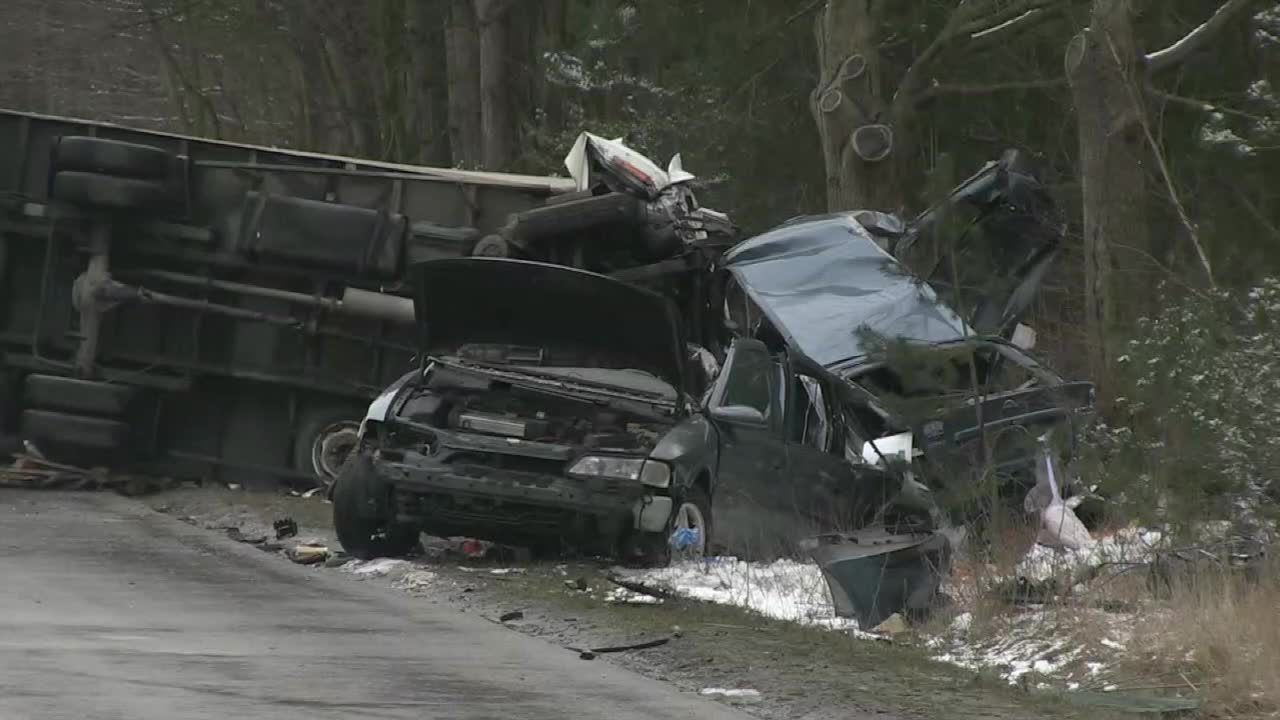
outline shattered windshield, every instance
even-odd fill
[[[1018,349],[999,341],[974,340],[965,342],[931,346],[898,342],[886,344],[877,354],[877,361],[852,372],[847,377],[878,396],[914,400],[927,400],[938,403],[969,402],[978,395],[990,395],[1027,389],[1043,383],[1055,381],[1056,377]]]

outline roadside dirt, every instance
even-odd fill
[[[1016,691],[1000,680],[928,660],[923,649],[850,636],[840,632],[771,620],[738,608],[679,599],[634,604],[611,601],[619,593],[605,577],[611,565],[593,560],[544,564],[516,563],[508,559],[472,560],[444,551],[440,543],[428,543],[428,556],[408,562],[381,561],[316,564],[316,572],[347,572],[355,579],[391,583],[431,603],[441,603],[500,622],[515,631],[542,638],[571,652],[669,638],[666,644],[648,649],[596,655],[582,663],[612,662],[695,693],[712,688],[758,692],[716,697],[764,719],[798,718],[817,720],[860,718],[1075,718],[1087,713],[1049,696]],[[331,506],[320,499],[205,488],[168,491],[142,499],[152,508],[200,527],[249,539],[267,536],[267,550],[281,554],[303,541],[339,549],[329,521]],[[287,516],[298,523],[298,536],[276,542],[272,522]],[[1101,717],[1095,710],[1086,714],[1095,720]]]

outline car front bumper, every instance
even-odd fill
[[[535,535],[561,535],[588,532],[592,525],[600,532],[619,532],[627,527],[649,531],[664,530],[671,511],[671,499],[638,482],[603,478],[582,478],[501,468],[467,466],[456,468],[419,453],[407,452],[395,460],[375,458],[376,474],[394,490],[398,514],[404,519],[424,521],[429,526],[444,528],[452,534],[494,535],[499,534]]]

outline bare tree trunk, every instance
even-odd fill
[[[472,0],[451,0],[446,37],[449,136],[452,161],[454,165],[466,168],[480,167],[482,160],[482,150],[479,45],[477,21]]]
[[[815,28],[819,58],[820,80],[810,97],[810,107],[819,131],[826,169],[828,207],[832,210],[863,208],[896,210],[902,201],[901,170],[904,143],[906,106],[895,108],[882,87],[882,72],[878,44],[879,19],[874,0],[831,0],[817,18]]]
[[[409,55],[413,67],[409,69],[411,86],[409,95],[414,119],[412,126],[417,136],[411,139],[416,151],[412,160],[430,165],[448,164],[449,156],[446,73],[447,56],[443,49],[444,27],[435,21],[447,8],[444,0],[410,0],[407,15],[410,49]]]
[[[515,92],[519,69],[513,61],[513,30],[511,22],[511,7],[508,0],[475,0],[476,19],[479,32],[479,48],[482,150],[481,165],[488,170],[502,170],[507,168],[515,158],[519,142],[519,128],[513,109],[517,105]]]
[[[1112,359],[1109,348],[1121,319],[1116,300],[1117,274],[1138,253],[1146,253],[1150,247],[1146,199],[1147,177],[1144,146],[1142,94],[1137,82],[1143,60],[1135,44],[1132,23],[1134,9],[1132,0],[1093,0],[1089,27],[1070,41],[1066,54],[1065,64],[1077,115],[1080,175],[1082,190],[1085,274],[1085,299],[1093,376],[1105,379]],[[1132,246],[1122,254],[1114,251],[1120,244]]]

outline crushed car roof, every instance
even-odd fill
[[[884,251],[850,213],[798,218],[735,246],[724,258],[725,267],[791,347],[816,364],[829,368],[868,355],[866,330],[880,337],[932,343],[952,341],[973,334],[954,311],[940,303],[933,289],[915,277]]]
[[[642,370],[683,391],[685,347],[678,316],[670,301],[654,292],[599,274],[568,267],[529,261],[482,257],[467,257],[425,261],[411,267],[420,349],[427,354],[449,354],[463,345],[491,343],[565,349],[573,347],[610,359],[608,366]]]

